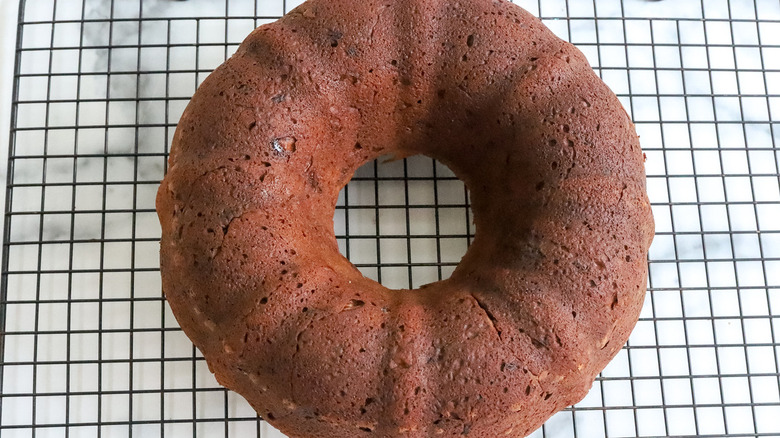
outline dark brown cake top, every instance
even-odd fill
[[[647,250],[653,235],[653,222],[645,190],[643,159],[634,127],[617,99],[592,71],[583,55],[517,6],[501,0],[387,0],[383,1],[309,0],[277,22],[255,29],[235,54],[203,83],[184,113],[175,135],[167,175],[160,188],[157,207],[162,226],[161,259],[164,292],[181,326],[204,355],[220,383],[243,395],[264,418],[292,437],[415,436],[524,436],[538,427],[554,412],[583,398],[597,374],[623,345],[638,317],[645,291]],[[449,166],[469,187],[478,235],[451,278],[417,290],[390,290],[364,277],[339,253],[332,226],[337,194],[360,165],[385,154],[432,156]]]

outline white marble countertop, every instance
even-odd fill
[[[18,1],[14,0],[0,0],[0,205],[5,210],[5,201],[7,170],[7,163],[9,135],[11,98],[13,81],[15,47],[16,43],[16,29]],[[0,221],[0,235],[1,237],[5,221]]]

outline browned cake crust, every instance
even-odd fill
[[[156,205],[162,226],[161,265],[164,292],[183,330],[201,350],[220,383],[243,395],[259,414],[291,437],[344,437],[525,436],[555,412],[582,399],[595,378],[626,341],[638,317],[645,291],[647,250],[653,235],[653,222],[645,188],[643,157],[634,127],[615,95],[598,79],[579,50],[555,37],[540,21],[517,6],[501,0],[309,0],[277,22],[257,28],[230,59],[205,80],[186,109],[174,137],[167,175],[160,188]],[[416,290],[390,290],[362,276],[339,251],[332,226],[337,195],[359,166],[383,154],[432,156],[449,166],[469,187],[478,234],[451,278]]]

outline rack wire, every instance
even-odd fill
[[[283,0],[39,0],[20,3],[3,245],[0,356],[0,437],[227,436],[279,436],[237,396],[216,384],[200,355],[182,333],[161,296],[157,254],[160,229],[154,211],[154,194],[164,173],[169,143],[179,116],[198,84],[234,50],[250,29],[273,20],[298,4]],[[577,44],[633,116],[647,157],[648,188],[657,224],[657,236],[650,253],[649,293],[637,329],[582,403],[558,413],[534,437],[620,437],[677,436],[780,437],[780,151],[780,4],[775,0],[646,1],[642,0],[541,1],[517,0],[563,38]],[[474,235],[466,189],[446,167],[422,156],[391,163],[373,162],[361,168],[340,197],[334,222],[341,249],[365,274],[392,288],[414,287],[449,276]]]

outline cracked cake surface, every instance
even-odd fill
[[[645,187],[643,156],[633,124],[616,97],[593,72],[583,54],[555,36],[536,18],[504,0],[310,0],[275,22],[261,26],[247,37],[235,54],[204,81],[183,114],[173,139],[168,172],[158,191],[157,209],[162,227],[161,266],[164,293],[180,325],[203,354],[219,382],[244,396],[261,416],[291,437],[336,437],[527,436],[558,410],[583,399],[594,379],[625,342],[638,317],[646,289],[646,254],[653,235],[653,222]],[[423,153],[446,164],[470,189],[477,236],[450,278],[415,290],[390,290],[365,277],[339,252],[332,224],[337,195],[360,165],[387,154],[401,157]]]

